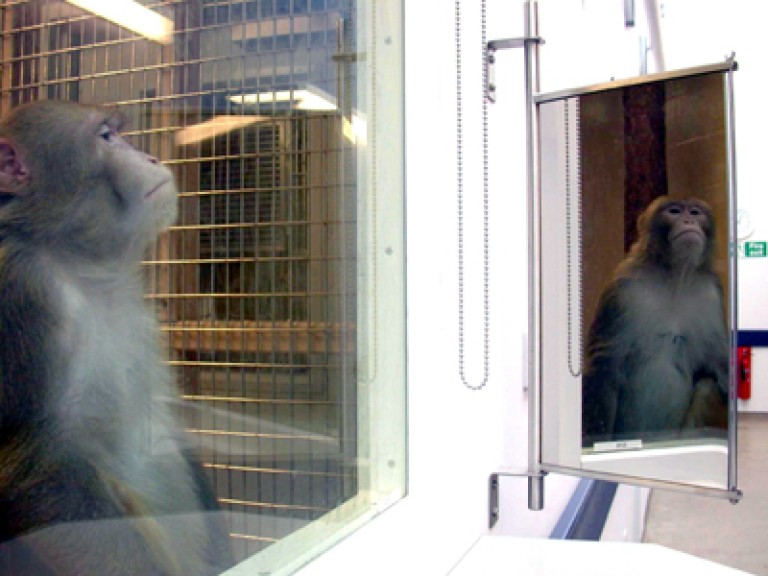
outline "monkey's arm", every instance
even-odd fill
[[[13,486],[0,498],[1,512],[9,530],[0,536],[0,576],[212,576],[232,567],[233,563],[224,514],[216,508],[214,496],[203,477],[202,470],[195,460],[189,461],[192,480],[203,503],[203,509],[187,508],[180,502],[178,508],[160,513],[153,511],[147,499],[113,474],[90,459],[57,444],[55,450],[43,439],[24,447],[26,465],[19,466],[15,473]],[[195,539],[195,554],[199,559],[191,563],[173,543],[180,543],[174,536],[191,524],[199,527],[199,539]],[[163,461],[149,471],[162,470]]]
[[[707,428],[728,429],[728,413],[730,348],[729,344],[723,292],[719,279],[715,274],[710,274],[710,280],[716,289],[717,301],[715,305],[701,309],[701,315],[711,315],[709,329],[702,331],[696,344],[702,348],[698,353],[707,359],[706,365],[694,374],[694,388],[693,397],[685,417],[684,428],[689,430]]]
[[[2,513],[11,530],[10,539],[0,545],[0,575],[68,576],[126,576],[140,574],[155,576],[177,573],[170,559],[158,557],[151,538],[163,539],[163,532],[154,518],[133,516],[125,504],[132,496],[128,494],[121,494],[117,485],[113,487],[104,481],[105,471],[95,470],[87,460],[57,445],[56,453],[42,441],[25,448],[34,466],[25,466],[17,471],[14,485],[7,493],[7,506]]]
[[[41,275],[35,280],[36,270],[31,262],[21,262],[25,255],[4,246],[0,253],[0,449],[10,439],[29,427],[38,427],[46,411],[50,398],[50,391],[47,386],[47,376],[51,371],[51,357],[50,336],[56,326],[49,308],[50,296],[46,291]]]
[[[721,399],[727,404],[728,400],[730,383],[730,345],[728,337],[729,330],[726,315],[725,299],[723,289],[719,279],[714,273],[713,275],[715,284],[717,289],[718,299],[717,311],[718,311],[718,328],[713,331],[715,332],[713,346],[716,349],[713,355],[714,371],[717,382],[717,386]]]
[[[15,255],[7,249],[0,253],[0,544],[0,575],[29,576],[82,576],[99,574],[113,576],[168,574],[173,572],[160,569],[151,543],[142,532],[146,521],[130,518],[132,511],[125,503],[131,499],[105,481],[111,472],[95,466],[63,429],[58,417],[63,391],[69,385],[65,365],[55,342],[61,328],[55,319],[51,295],[46,287],[44,271],[35,267],[27,254]]]
[[[728,414],[727,410],[728,402],[727,397],[713,379],[705,378],[696,382],[692,400],[685,417],[684,428],[689,430],[717,428],[722,429],[727,429],[728,423]]]
[[[586,350],[586,357],[582,381],[582,446],[590,446],[596,441],[610,440],[615,432],[617,410],[620,392],[625,379],[623,369],[626,353],[626,337],[624,336],[626,315],[622,302],[623,281],[619,280],[607,287],[600,299],[594,320],[590,328]]]

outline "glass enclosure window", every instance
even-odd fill
[[[318,550],[405,493],[404,421],[404,263],[401,3],[396,0],[104,0],[103,6],[122,5],[111,17],[92,13],[73,0],[2,0],[0,113],[32,100],[61,99],[118,106],[128,119],[126,133],[134,145],[158,157],[174,170],[180,192],[179,219],[146,258],[147,296],[157,307],[171,368],[177,376],[186,421],[222,508],[229,513],[232,543],[238,558],[257,573],[298,566]],[[119,18],[129,5],[140,4],[163,18],[167,31],[158,37]]]

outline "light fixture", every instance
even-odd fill
[[[71,4],[81,8],[150,39],[163,44],[170,44],[173,40],[173,22],[169,19],[150,9],[141,5],[134,0],[65,0]]]
[[[192,144],[216,137],[234,130],[256,123],[260,121],[269,120],[268,117],[252,115],[248,116],[222,115],[198,124],[186,127],[176,133],[175,140],[176,144],[180,146]]]
[[[294,108],[304,110],[327,111],[332,111],[337,109],[334,97],[313,86],[306,89],[269,91],[248,93],[230,96],[229,100],[234,103],[239,104],[268,104],[280,102],[285,102],[292,103]]]
[[[336,98],[313,85],[309,85],[307,89],[281,90],[254,92],[229,96],[229,100],[235,104],[250,105],[281,103],[289,103],[292,108],[301,110],[314,111],[337,111]],[[367,120],[355,111],[350,118],[342,117],[342,132],[345,138],[357,145],[365,145],[367,141]]]

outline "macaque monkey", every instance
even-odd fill
[[[715,222],[709,205],[698,199],[679,200],[662,197],[652,203],[638,219],[639,238],[603,293],[589,335],[583,385],[582,425],[584,446],[592,446],[594,442],[616,440],[659,440],[704,434],[724,435],[727,428],[729,348],[722,287],[713,267]]]
[[[108,110],[64,102],[46,101],[18,107],[0,125],[0,574],[18,576],[197,576],[218,574],[232,564],[226,526],[198,463],[191,454],[170,405],[175,393],[167,367],[162,363],[154,316],[144,303],[140,262],[147,247],[177,216],[177,191],[171,172],[153,157],[133,148],[120,134],[121,116]]]

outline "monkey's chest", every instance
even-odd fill
[[[90,298],[70,286],[64,285],[62,303],[64,308],[63,321],[58,333],[60,370],[57,378],[63,380],[54,388],[61,392],[57,400],[57,413],[60,429],[80,439],[91,439],[112,450],[118,450],[126,434],[135,435],[138,429],[146,430],[158,411],[152,399],[153,389],[163,384],[163,375],[157,352],[153,347],[152,324],[143,308],[123,305],[109,306],[111,302]]]
[[[689,290],[681,292],[641,290],[635,291],[628,303],[624,325],[629,346],[639,358],[635,359],[640,362],[657,360],[667,362],[672,366],[689,367],[704,362],[708,356],[719,354],[725,337],[722,305],[716,290],[692,285]]]

